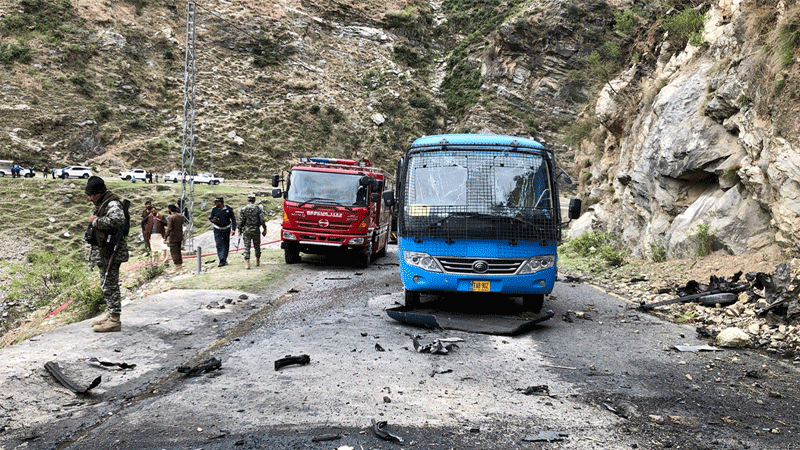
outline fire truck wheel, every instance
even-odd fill
[[[365,252],[360,255],[359,265],[363,268],[367,268],[372,261],[372,253],[373,245],[371,239],[370,242]]]
[[[299,253],[299,250],[291,248],[287,248],[283,250],[286,264],[293,264],[301,262],[302,259]]]
[[[412,291],[405,289],[405,307],[414,307],[420,304],[420,291]]]
[[[538,313],[542,311],[544,300],[544,294],[531,294],[527,295],[523,295],[523,307],[531,312]]]

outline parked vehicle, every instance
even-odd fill
[[[193,177],[194,183],[202,183],[212,185],[218,185],[224,181],[224,178],[215,176],[213,173],[202,173]]]
[[[125,171],[120,172],[119,175],[122,180],[131,180],[134,178],[137,180],[146,180],[147,171],[143,169],[130,169]]]
[[[176,170],[177,171],[172,171],[168,173],[163,176],[163,182],[172,182],[176,183],[186,181],[191,181],[192,177],[184,172]]]
[[[10,176],[12,174],[11,170],[13,165],[14,165],[14,162],[10,160],[0,160],[0,177]]]
[[[391,211],[389,206],[384,203],[380,194],[389,181],[383,170],[372,167],[366,158],[360,161],[322,158],[301,159],[290,171],[285,180],[287,189],[273,189],[273,198],[284,197],[281,243],[287,265],[302,261],[299,253],[322,254],[334,252],[349,253],[361,267],[367,267],[373,258],[385,255],[390,228]],[[272,185],[277,188],[281,177],[276,173],[272,178]]]
[[[533,312],[540,312],[546,295],[553,289],[557,271],[557,243],[561,237],[561,220],[554,153],[534,140],[511,136],[452,134],[419,138],[412,143],[399,163],[396,198],[393,192],[383,193],[388,204],[396,205],[398,213],[398,256],[406,306],[419,305],[421,294],[443,292],[480,292],[522,297],[523,305]],[[581,206],[580,200],[572,199],[569,206],[569,219],[578,218]]]
[[[90,178],[93,174],[90,167],[83,166],[69,166],[61,169],[60,177],[63,179],[72,178],[81,178],[86,179]]]

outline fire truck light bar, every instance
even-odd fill
[[[314,162],[323,163],[338,164],[353,165],[357,165],[356,161],[351,160],[339,159],[323,158],[315,157],[310,159],[310,161]]]

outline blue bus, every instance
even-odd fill
[[[453,292],[479,292],[521,297],[524,308],[537,313],[541,311],[545,296],[551,293],[556,278],[557,248],[562,226],[553,151],[533,140],[514,136],[474,134],[447,134],[419,138],[410,145],[398,165],[396,191],[386,191],[384,197],[396,207],[399,261],[407,308],[420,304],[420,295]],[[578,218],[581,206],[580,199],[571,199],[569,207],[569,219]]]

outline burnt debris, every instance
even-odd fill
[[[310,356],[305,354],[296,356],[288,355],[286,357],[279,359],[274,362],[274,366],[276,371],[284,367],[292,365],[306,365],[310,363]]]
[[[178,367],[177,371],[184,374],[188,377],[195,377],[210,372],[221,369],[221,361],[214,357],[212,357],[200,363],[195,366],[182,366]]]
[[[98,386],[101,382],[101,377],[99,376],[92,381],[88,386],[83,386],[79,385],[63,374],[58,363],[50,361],[50,362],[45,363],[45,369],[62,385],[71,391],[76,394],[88,394],[90,390]]]

